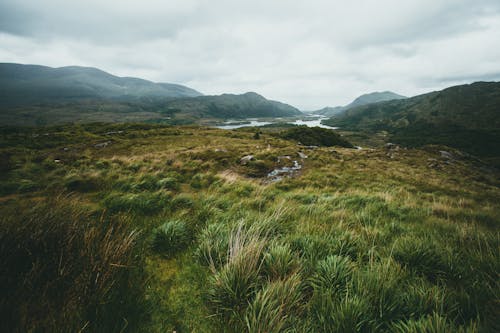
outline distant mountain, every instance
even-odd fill
[[[300,111],[292,106],[275,101],[268,100],[254,92],[240,95],[225,94],[218,96],[204,96],[195,90],[181,85],[165,83],[155,83],[141,79],[115,76],[95,68],[79,67],[74,66],[57,68],[43,66],[0,63],[0,125],[42,125],[73,122],[120,122],[135,121],[162,122],[174,124],[206,123],[230,118],[239,119],[251,117],[282,117],[300,115]]]
[[[70,102],[82,100],[108,100],[131,101],[140,99],[194,97],[203,95],[197,91],[181,85],[166,83],[156,83],[142,79],[126,77],[118,77],[95,68],[73,66],[57,68],[35,65],[27,65],[7,63],[0,63],[0,106],[19,106],[43,103]]]
[[[403,99],[407,98],[407,97],[388,91],[383,92],[375,92],[367,94],[362,95],[358,97],[352,102],[346,106],[328,107],[315,111],[313,113],[331,117],[332,116],[339,114],[351,108],[363,105],[385,101]]]
[[[192,98],[179,99],[168,102],[165,107],[173,113],[179,112],[199,117],[204,117],[228,119],[233,118],[237,119],[253,117],[285,117],[303,114],[297,109],[287,104],[275,101],[269,100],[258,94],[253,92],[249,92],[241,95],[227,94],[216,96],[203,96]]]
[[[500,157],[500,82],[478,82],[473,84],[450,87],[446,89],[402,100],[395,100],[360,106],[352,108],[323,122],[328,125],[341,127],[341,129],[369,132],[373,133],[383,131],[388,132],[388,140],[412,147],[421,146],[427,144],[442,144],[457,148],[479,156],[492,157]]]

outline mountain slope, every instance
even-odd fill
[[[19,106],[43,103],[65,102],[91,99],[132,101],[143,98],[172,98],[200,96],[202,94],[190,88],[181,85],[165,83],[156,83],[138,78],[118,77],[95,68],[73,66],[57,68],[35,65],[27,65],[4,63],[0,63],[0,106]]]
[[[282,117],[298,115],[302,113],[297,109],[287,104],[275,101],[265,99],[264,97],[253,92],[249,92],[241,95],[225,94],[217,96],[202,96],[194,98],[190,98],[174,100],[167,103],[166,108],[174,113],[177,112],[182,112],[200,117],[209,117],[226,119],[231,118],[266,117]]]
[[[328,107],[315,111],[313,113],[331,117],[335,115],[340,114],[345,111],[354,107],[384,101],[404,99],[408,97],[406,97],[389,91],[383,92],[375,92],[367,94],[362,95],[358,97],[352,102],[346,106]]]
[[[337,126],[349,130],[373,132],[387,131],[389,135],[388,140],[413,147],[429,144],[445,144],[481,156],[500,157],[500,101],[500,82],[478,82],[468,85],[457,86],[403,100],[396,100],[361,106],[350,109],[342,114],[325,121],[326,125]]]

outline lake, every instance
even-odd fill
[[[221,129],[235,129],[245,127],[256,127],[268,125],[274,122],[260,121],[253,119],[248,119],[241,122],[231,121],[225,122],[228,124],[214,126]],[[307,120],[301,119],[293,121],[287,121],[288,124],[303,125],[310,127],[319,127],[329,129],[338,129],[338,127],[334,127],[321,124],[322,119],[328,119],[325,117],[320,117],[315,119]]]

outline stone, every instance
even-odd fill
[[[255,159],[253,155],[247,155],[245,156],[240,159],[240,163],[241,165],[245,165],[249,163],[247,162],[254,161]]]
[[[303,159],[307,159],[308,157],[307,155],[301,152],[299,152],[297,153],[300,158]]]

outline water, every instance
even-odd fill
[[[309,120],[297,120],[293,122],[289,122],[290,124],[301,125],[305,125],[309,127],[317,127],[329,129],[338,129],[338,127],[333,127],[321,124],[321,121],[324,119],[328,119],[326,118],[317,118],[319,119]]]
[[[266,122],[254,120],[248,120],[247,119],[248,123],[242,123],[226,122],[227,124],[218,126],[214,126],[217,128],[222,129],[235,129],[245,127],[257,127],[267,125],[272,123],[270,122]]]
[[[299,161],[294,160],[293,162],[293,166],[289,167],[284,167],[276,169],[275,168],[272,172],[268,173],[267,177],[270,182],[276,182],[281,180],[285,177],[290,176],[292,176],[299,171],[302,167],[303,166],[297,162]]]
[[[245,123],[237,123],[229,121],[222,125],[214,126],[221,129],[235,129],[245,127],[257,127],[272,124],[272,122],[260,121],[253,119],[247,119]],[[285,122],[289,124],[301,125],[305,125],[309,127],[319,127],[329,129],[338,129],[338,127],[333,127],[321,124],[322,119],[328,119],[325,117],[319,117],[319,118],[308,120],[299,119],[299,120]]]

